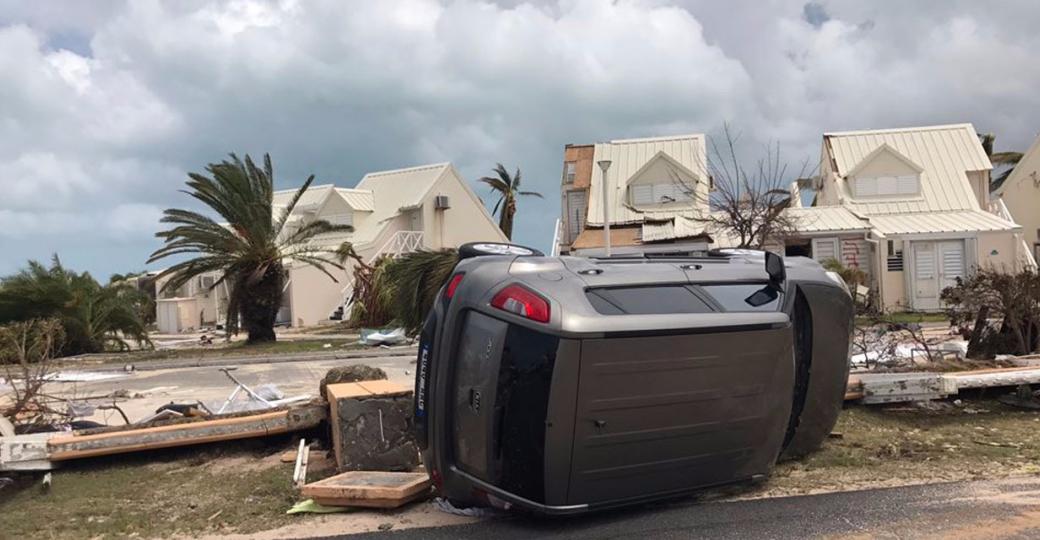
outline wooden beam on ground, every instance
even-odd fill
[[[282,434],[314,427],[327,418],[327,405],[320,403],[275,411],[260,411],[256,414],[245,415],[150,427],[136,427],[130,426],[126,429],[89,434],[76,433],[51,437],[47,444],[50,461],[58,461],[181,446]]]

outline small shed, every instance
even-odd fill
[[[199,327],[201,322],[197,300],[191,297],[156,299],[156,321],[159,332],[163,334],[175,334]]]

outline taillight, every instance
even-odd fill
[[[546,323],[550,320],[550,306],[546,300],[523,286],[512,284],[499,291],[490,302],[492,306],[521,316],[537,322]]]
[[[456,291],[464,276],[463,272],[453,275],[446,288],[444,295],[445,299],[450,300],[452,299]]]

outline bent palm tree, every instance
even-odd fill
[[[994,168],[1002,167],[1006,168],[996,177],[991,179],[990,186],[991,191],[997,190],[1007,179],[1024,154],[1021,152],[1010,151],[1004,152],[994,152],[995,135],[991,133],[979,135],[980,142],[985,152],[989,158]]]
[[[321,234],[354,230],[348,225],[335,225],[325,220],[314,220],[298,227],[288,226],[288,218],[315,178],[311,175],[276,217],[273,202],[273,171],[269,155],[264,154],[264,169],[258,168],[247,154],[244,162],[232,153],[231,160],[206,166],[212,178],[189,172],[187,194],[207,205],[225,220],[225,225],[196,212],[168,208],[160,222],[172,225],[170,229],[156,233],[166,244],[153,253],[148,263],[173,255],[190,254],[196,257],[175,264],[160,274],[160,278],[170,276],[162,290],[176,290],[194,277],[209,272],[220,272],[211,289],[225,282],[230,285],[227,312],[227,332],[237,329],[239,315],[250,343],[276,340],[273,328],[281,302],[287,263],[293,261],[310,265],[336,280],[327,267],[344,269],[343,261],[354,251],[347,241],[334,248],[313,241]]]
[[[150,345],[145,324],[141,316],[142,308],[149,299],[135,288],[125,284],[100,285],[88,272],[78,273],[64,267],[56,254],[49,267],[35,261],[29,261],[28,266],[17,274],[0,279],[0,324],[11,322],[53,318],[61,322],[65,336],[62,342],[60,353],[66,355],[102,352],[108,350],[129,350],[127,339],[132,339],[140,346]]]
[[[491,214],[499,213],[499,227],[508,239],[512,238],[513,222],[517,209],[516,203],[518,196],[531,196],[543,198],[540,193],[531,191],[520,191],[521,172],[518,168],[514,175],[510,176],[508,172],[500,162],[493,171],[498,175],[494,177],[483,177],[478,180],[488,185],[500,196]]]

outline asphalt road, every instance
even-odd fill
[[[341,538],[420,539],[490,538],[498,540],[541,538],[578,539],[635,538],[656,539],[685,538],[754,539],[822,538],[1040,538],[1040,478],[1021,478],[1013,480],[968,482],[792,497],[698,504],[691,499],[576,518],[538,519],[527,517],[488,520],[467,525],[381,532]]]

